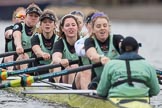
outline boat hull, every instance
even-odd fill
[[[87,95],[69,94],[63,93],[65,94],[57,94],[51,93],[53,94],[43,93],[37,94],[31,93],[23,95],[29,98],[32,98],[41,100],[56,103],[63,104],[67,105],[71,107],[84,108],[117,108],[152,108],[151,105],[137,101],[133,101],[128,103],[123,104],[123,106],[120,106],[116,104],[118,99],[112,100],[114,99],[102,99],[100,98]],[[56,87],[24,87],[26,88],[20,87],[13,87],[11,88],[7,88],[6,90],[10,92],[15,93],[22,96],[22,91],[33,91],[38,90],[42,91],[51,90],[58,90],[58,88]]]

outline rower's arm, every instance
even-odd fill
[[[99,55],[94,47],[89,48],[86,52],[86,55],[89,59],[95,63],[96,63],[100,62],[101,56]]]
[[[158,95],[159,91],[160,93],[160,88],[157,76],[156,72],[154,68],[151,68],[151,66],[149,67],[150,69],[150,80],[147,82],[150,88],[149,92],[150,96],[153,96]]]
[[[39,45],[36,45],[32,46],[32,49],[34,53],[37,57],[42,57],[43,53],[44,53],[41,49]]]
[[[52,61],[54,64],[61,63],[62,57],[62,53],[60,52],[56,52],[54,53],[53,53],[52,57]]]
[[[13,34],[14,39],[14,43],[17,49],[17,47],[22,47],[21,40],[21,32],[19,31],[14,31]]]
[[[21,43],[22,42],[21,39],[21,32],[19,31],[15,31],[13,32],[14,42],[16,49],[17,54],[21,54],[24,53],[24,50]]]

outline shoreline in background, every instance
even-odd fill
[[[55,11],[56,15],[60,17],[70,12],[71,11],[75,10],[79,10],[86,14],[85,15],[85,16],[90,12],[96,10],[102,11],[106,13],[110,18],[112,20],[132,21],[130,20],[149,22],[162,22],[162,6],[160,5],[140,5],[124,6],[117,6],[113,7],[109,6],[92,6],[94,7],[88,6],[51,6],[53,5],[46,7],[49,8]]]

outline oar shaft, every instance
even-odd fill
[[[30,77],[25,76],[20,79],[16,80],[13,80],[9,82],[2,84],[0,84],[0,89],[10,87],[14,87],[27,86],[31,86],[32,83],[40,80],[46,79],[51,77],[55,77],[63,75],[66,75],[71,73],[80,72],[84,70],[90,69],[94,66],[101,66],[99,65],[84,65],[86,66],[81,66],[78,68],[66,70],[66,69],[62,71],[58,72],[48,73],[43,75],[37,76],[28,76]]]
[[[93,64],[89,65],[81,66],[77,68],[66,70],[66,69],[59,72],[55,72],[41,75],[37,76],[34,77],[34,81],[36,81],[46,79],[50,77],[55,77],[63,75],[72,74],[70,73],[80,72],[84,70],[91,69],[93,67],[98,67],[102,65],[103,64],[99,63],[97,64],[91,65]]]
[[[0,64],[0,68],[6,68],[6,67],[18,65],[32,62],[38,60],[43,60],[43,58],[41,57],[39,58],[31,58],[26,60],[16,61],[4,63]]]
[[[12,51],[10,52],[2,53],[0,54],[0,58],[5,57],[12,55],[18,54],[15,52],[17,51]],[[31,48],[27,49],[25,49],[24,52],[30,52],[31,50]]]
[[[10,72],[0,72],[0,80],[6,80],[7,78],[7,77],[21,74],[32,73],[36,71],[40,71],[49,69],[63,66],[60,64],[51,64],[49,65],[45,65],[34,67],[21,70],[18,70]],[[78,63],[78,60],[73,60],[75,61],[69,61],[69,64],[73,64]]]

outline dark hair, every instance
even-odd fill
[[[96,12],[92,12],[88,14],[86,18],[86,22],[87,24],[91,22],[92,18],[91,18],[95,13]]]
[[[64,25],[65,20],[68,18],[73,18],[75,21],[78,27],[79,27],[79,25],[77,19],[74,15],[70,14],[66,14],[68,15],[63,16],[60,21],[59,30],[59,35],[61,38],[65,38],[65,35],[63,31],[62,30],[62,29]],[[79,31],[78,33],[78,38],[79,36]]]
[[[129,36],[124,39],[123,40],[121,44],[121,48],[122,52],[126,52],[137,51],[141,45],[141,43],[138,43],[136,39],[130,36]]]

